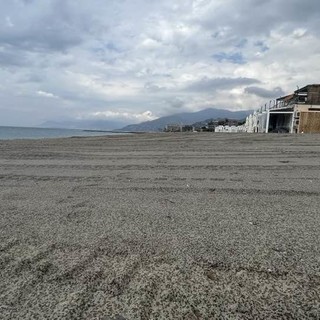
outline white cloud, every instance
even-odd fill
[[[59,98],[59,97],[49,92],[47,92],[39,90],[38,92],[37,90],[37,95],[42,97],[51,98]]]
[[[106,119],[110,120],[114,119],[119,120],[125,120],[129,121],[133,123],[138,123],[140,122],[153,120],[157,118],[153,115],[151,111],[147,111],[140,113],[123,112],[119,111],[101,111],[90,114],[89,116],[98,119]]]
[[[306,35],[307,31],[306,29],[302,28],[297,28],[299,29],[295,29],[293,32],[293,37],[298,39],[301,38]]]

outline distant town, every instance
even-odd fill
[[[221,119],[210,119],[189,125],[176,124],[176,123],[165,125],[164,132],[207,132],[246,133],[320,133],[320,84],[311,84],[299,89],[290,94],[270,101],[242,120],[238,120],[225,118]]]

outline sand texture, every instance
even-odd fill
[[[122,136],[15,141],[0,141],[0,319],[102,319],[106,320],[161,319],[320,319],[320,135],[196,134],[147,134]]]

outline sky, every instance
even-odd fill
[[[237,110],[256,109],[273,99],[311,83],[320,83],[320,4],[318,0],[118,0],[0,0],[0,125],[16,125],[33,126],[48,121],[85,120],[104,120],[137,123],[176,113],[197,111],[210,107]]]

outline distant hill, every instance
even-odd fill
[[[212,119],[225,118],[242,120],[253,111],[238,111],[234,112],[222,109],[216,109],[210,108],[197,112],[181,113],[159,118],[155,120],[136,124],[126,125],[129,123],[124,121],[94,120],[76,120],[54,121],[48,121],[39,125],[40,127],[51,128],[89,129],[106,130],[138,132],[152,132],[163,131],[164,127],[168,124],[176,123],[185,125],[186,124],[190,125],[200,121],[207,121],[204,119]]]
[[[206,119],[211,119],[226,118],[240,120],[246,118],[253,110],[237,111],[232,111],[221,109],[208,108],[210,109],[205,109],[198,112],[186,113],[181,113],[163,117],[151,121],[143,122],[139,124],[134,124],[126,126],[118,131],[132,131],[137,132],[141,131],[148,132],[155,132],[163,130],[167,124],[173,124],[173,123],[185,125],[190,125],[202,121]]]

